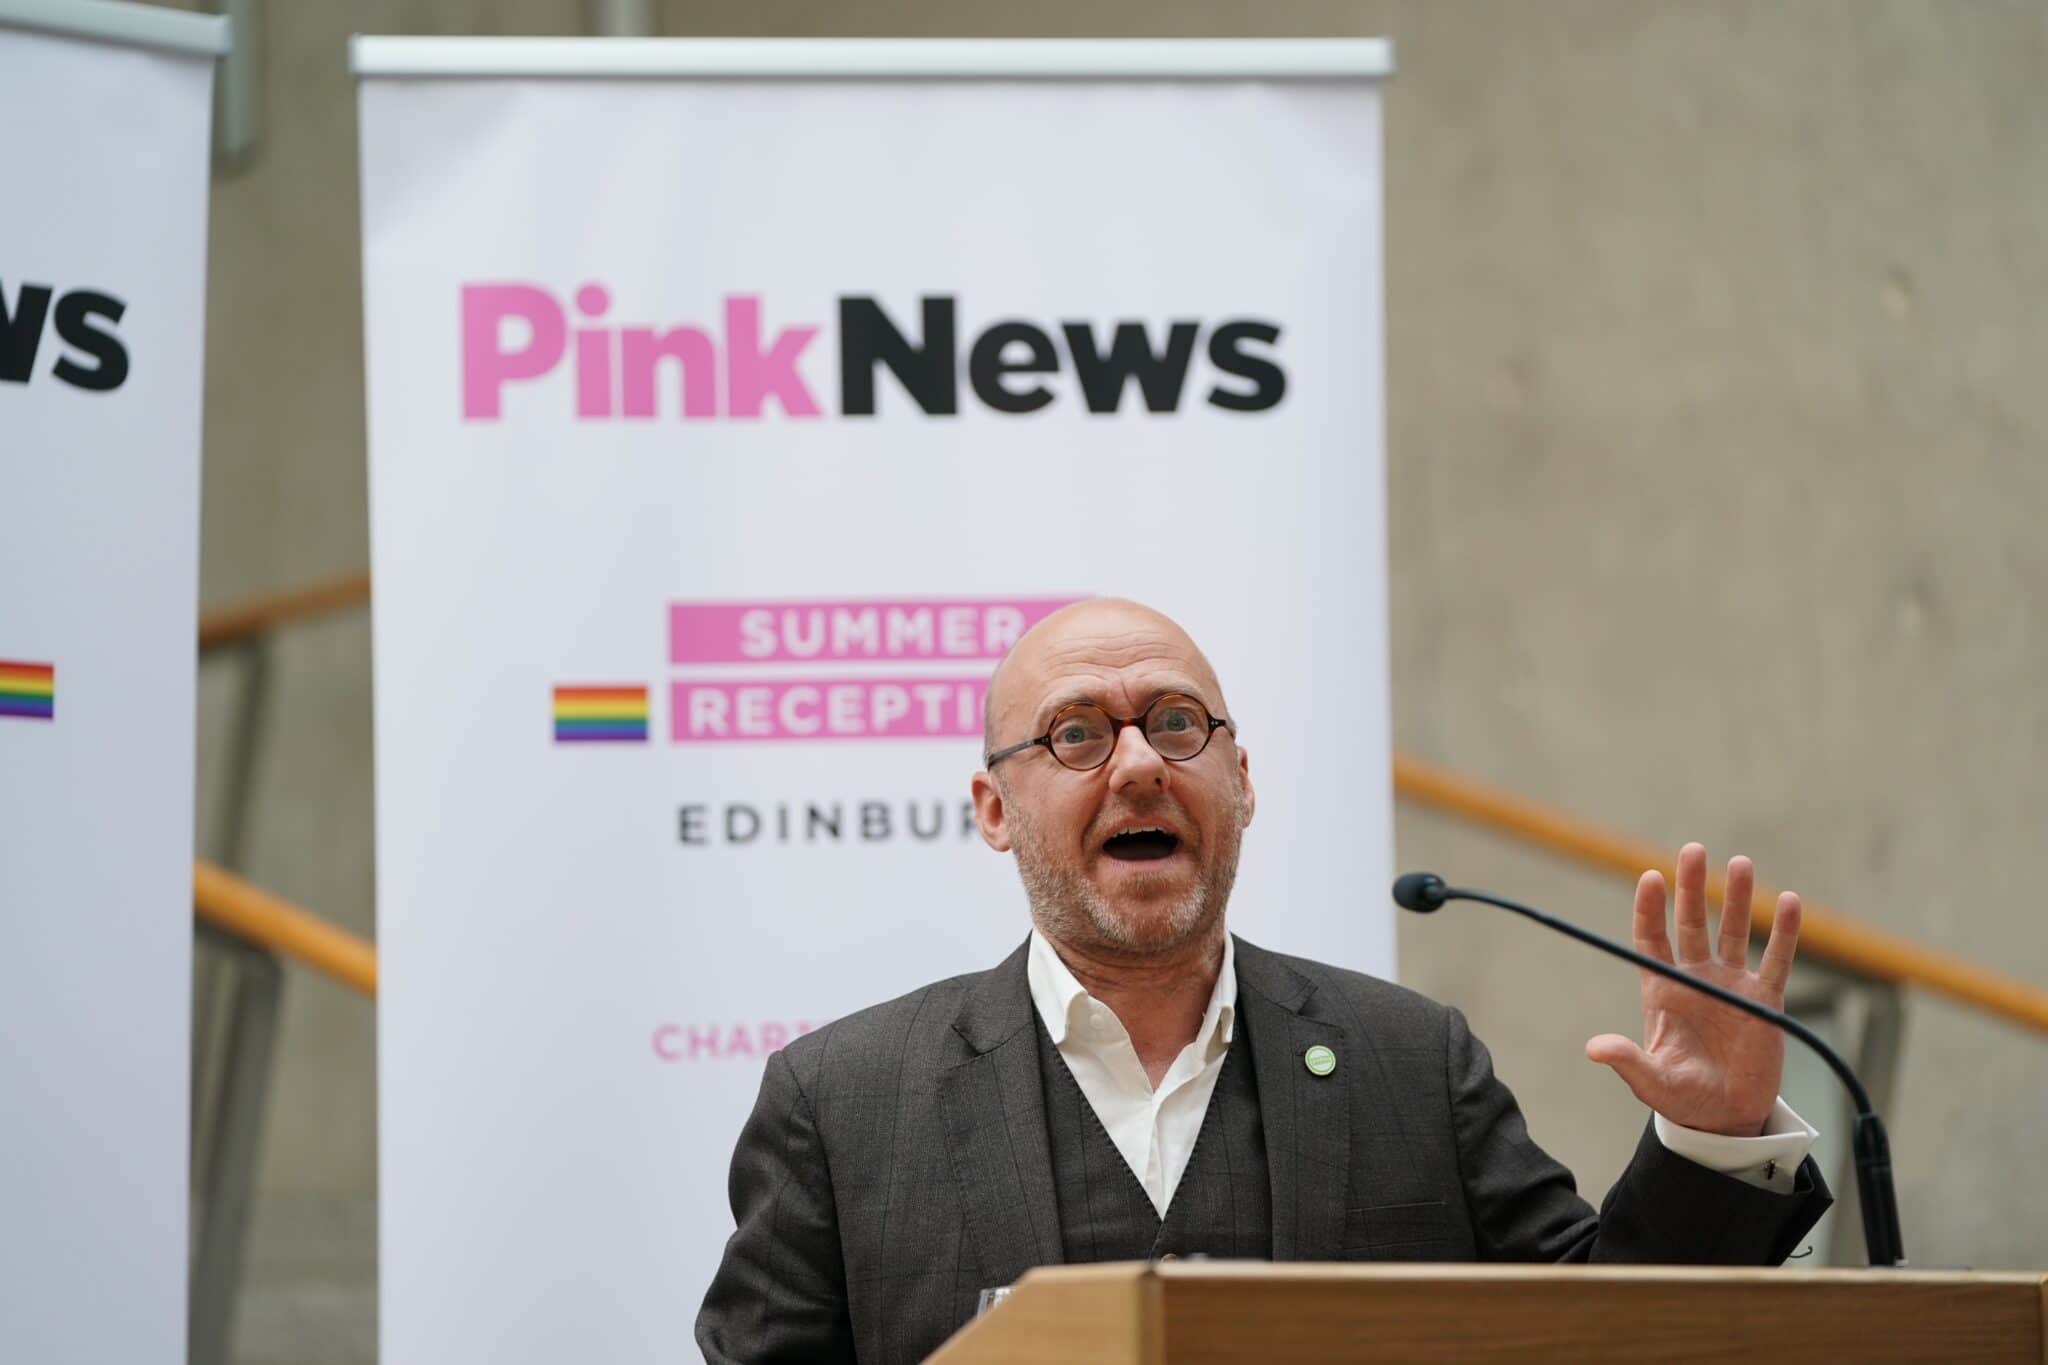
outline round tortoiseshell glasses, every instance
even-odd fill
[[[1192,759],[1205,750],[1217,728],[1234,728],[1226,718],[1212,716],[1200,700],[1182,693],[1165,693],[1154,700],[1138,717],[1116,718],[1094,703],[1077,703],[1058,710],[1045,734],[985,755],[985,767],[1037,746],[1045,747],[1058,762],[1070,769],[1088,772],[1108,762],[1123,728],[1136,725],[1161,758],[1178,763]]]

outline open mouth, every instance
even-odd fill
[[[1155,827],[1125,830],[1111,836],[1103,846],[1104,853],[1114,860],[1136,862],[1161,860],[1171,856],[1181,844],[1179,837],[1164,829]]]

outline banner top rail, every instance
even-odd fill
[[[226,57],[232,46],[231,23],[226,16],[197,14],[119,0],[0,0],[0,29],[12,28],[91,40],[106,41],[212,58]]]
[[[351,67],[357,77],[627,77],[933,79],[1378,80],[1394,74],[1393,45],[1390,39],[836,39],[746,39],[355,36],[351,40]]]

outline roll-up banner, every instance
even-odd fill
[[[196,612],[205,263],[213,63],[228,45],[227,21],[133,5],[0,3],[0,829],[0,1224],[0,1360],[42,1364],[181,1361],[185,1358]]]
[[[1002,959],[1029,929],[1018,877],[973,831],[968,802],[990,669],[1018,633],[1067,600],[1133,596],[1182,620],[1220,670],[1260,797],[1229,918],[1253,941],[1387,975],[1393,966],[1383,451],[1380,97],[1385,43],[482,41],[358,38],[373,541],[380,939],[381,1323],[386,1365],[449,1360],[657,1362],[688,1354],[691,1323],[730,1228],[726,1166],[770,1051],[839,1014]]]

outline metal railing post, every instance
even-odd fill
[[[259,746],[269,707],[273,669],[271,636],[264,633],[230,646],[241,668],[240,693],[228,752],[215,845],[215,861],[231,870],[240,870],[245,850],[250,804],[255,782]]]
[[[1830,1039],[1853,1059],[1854,1067],[1880,1114],[1890,1111],[1903,1033],[1904,1003],[1900,987],[1858,973],[1801,962],[1786,997],[1785,1011]],[[1815,1232],[1817,1247],[1824,1245],[1826,1254],[1797,1264],[1854,1267],[1865,1263],[1864,1238],[1856,1201],[1845,1194],[1854,1184],[1847,1138],[1852,1119],[1851,1108],[1834,1080],[1789,1054],[1785,1090],[1796,1108],[1823,1133],[1815,1155],[1838,1199]]]
[[[218,1085],[196,1090],[213,1095],[209,1123],[194,1114],[195,1135],[204,1133],[206,1145],[193,1153],[201,1176],[194,1200],[195,1247],[191,1270],[188,1340],[189,1365],[227,1365],[229,1354],[271,1072],[283,977],[280,961],[271,953],[201,925],[198,936],[210,951],[225,955],[232,969],[225,975],[233,998],[227,1009]]]
[[[1892,1099],[1904,1028],[1904,1003],[1900,989],[1894,984],[1857,977],[1846,995],[1849,1001],[1860,1006],[1855,1057],[1856,1069],[1880,1114],[1888,1111]],[[1834,1211],[1829,1250],[1831,1264],[1852,1267],[1862,1263],[1864,1243],[1860,1210],[1852,1199],[1840,1198]]]

